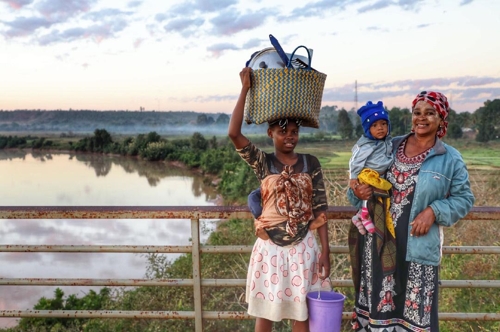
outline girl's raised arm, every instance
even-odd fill
[[[240,73],[240,77],[242,85],[240,94],[238,100],[232,113],[228,129],[228,135],[235,147],[235,148],[240,149],[248,145],[249,141],[242,133],[241,131],[244,113],[244,109],[246,97],[247,93],[250,88],[251,84],[250,74],[252,69],[246,66]]]

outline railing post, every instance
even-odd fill
[[[192,249],[193,278],[194,307],[195,309],[195,332],[203,332],[202,307],[201,284],[200,256],[200,240],[199,223],[199,219],[191,219],[191,227]]]

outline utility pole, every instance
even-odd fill
[[[355,92],[354,99],[355,107],[355,111],[359,110],[358,109],[358,105],[357,107],[358,102],[358,98],[357,85],[357,80],[355,80]]]

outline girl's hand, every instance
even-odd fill
[[[320,279],[323,280],[329,277],[330,275],[330,262],[329,251],[328,249],[328,253],[324,252],[321,253],[318,263],[319,263],[318,269],[319,267],[318,274]]]
[[[246,67],[244,68],[243,68],[239,75],[240,75],[240,79],[242,84],[242,88],[249,89],[251,86],[251,78],[250,74],[252,70],[250,67]]]

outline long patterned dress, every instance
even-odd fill
[[[390,210],[396,232],[396,268],[394,273],[384,276],[379,257],[374,246],[374,235],[368,234],[363,237],[363,242],[361,253],[361,272],[360,287],[357,291],[354,316],[352,324],[355,331],[389,332],[412,331],[439,331],[438,318],[438,267],[406,261],[407,241],[409,225],[409,218],[415,187],[418,180],[418,173],[422,163],[430,150],[411,158],[405,156],[404,151],[406,140],[398,148],[394,162],[387,174],[387,180],[393,185]]]

